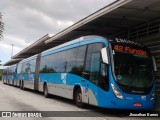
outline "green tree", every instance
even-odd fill
[[[40,73],[55,73],[56,72],[53,68],[49,68],[46,64],[45,66],[41,71],[40,69]]]
[[[2,21],[2,14],[0,12],[0,41],[2,39],[3,35],[2,36],[4,29],[4,23]]]
[[[2,79],[2,69],[0,69],[0,82]]]
[[[73,67],[71,71],[70,72],[70,73],[75,74],[81,76],[82,75],[83,67],[84,66],[80,66],[76,67],[77,66]]]

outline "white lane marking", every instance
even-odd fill
[[[6,89],[4,87],[0,86],[1,89]]]
[[[92,115],[90,116],[93,117],[103,120],[109,120],[105,118],[103,116],[99,116],[98,113],[96,116],[96,113],[89,113],[89,111],[87,112],[88,111],[84,111],[80,109],[77,110],[83,112],[86,114]]]

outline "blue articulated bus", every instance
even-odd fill
[[[78,39],[72,41],[53,48],[36,55],[29,58],[25,59],[18,64],[17,73],[17,84],[21,89],[28,88],[44,92],[44,96],[46,97],[50,94],[52,94],[71,99],[75,100],[77,107],[83,107],[84,103],[93,105],[105,108],[126,109],[145,110],[149,110],[154,107],[155,99],[155,85],[154,70],[156,67],[155,62],[148,49],[138,43],[127,40],[115,38],[116,39],[109,39],[98,36],[85,36]]]
[[[5,83],[6,85],[7,81],[7,69],[5,68],[3,68],[2,73],[2,79],[3,83]]]
[[[16,76],[17,78],[17,71],[16,73],[17,65],[17,64],[10,66],[4,69],[3,70],[3,74],[2,78],[3,82],[4,83],[12,85],[16,85],[15,82],[15,80],[17,80]]]

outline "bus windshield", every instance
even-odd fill
[[[151,57],[146,53],[148,52],[140,52],[144,54],[136,54],[136,52],[131,52],[133,53],[122,51],[121,52],[114,49],[113,57],[114,59],[114,69],[117,83],[121,86],[123,86],[123,88],[127,90],[126,87],[130,87],[131,91],[136,91],[141,89],[143,94],[146,91],[144,91],[145,89],[143,88],[148,88],[152,87],[152,86],[154,82],[154,74],[152,61]],[[134,89],[134,90],[132,89],[133,87]]]

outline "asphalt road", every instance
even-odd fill
[[[65,119],[73,120],[77,119],[82,120],[82,119],[89,120],[122,120],[137,119],[143,120],[143,119],[147,120],[155,119],[153,120],[158,120],[160,116],[160,114],[158,114],[159,117],[128,117],[131,113],[136,114],[134,113],[141,114],[146,114],[149,112],[147,111],[135,111],[119,110],[105,109],[99,108],[92,106],[86,105],[84,109],[80,108],[76,107],[76,106],[72,100],[70,100],[52,95],[50,98],[45,98],[42,93],[26,89],[27,90],[21,90],[17,87],[12,86],[4,84],[0,81],[0,111],[1,116],[2,116],[2,112],[4,112],[8,111],[8,112],[12,111],[12,115],[13,115],[13,111],[15,111],[14,117],[10,118],[9,117],[0,117],[0,120],[17,120],[22,119],[21,117],[24,117],[26,114],[32,116],[29,114],[40,112],[36,115],[42,115],[42,118],[38,117],[38,118],[29,117],[31,118],[23,118],[24,119],[23,120],[27,119],[32,120],[67,120]],[[17,118],[16,115],[20,115]],[[48,116],[49,117],[44,117],[44,116]],[[28,113],[24,112],[27,111]]]

